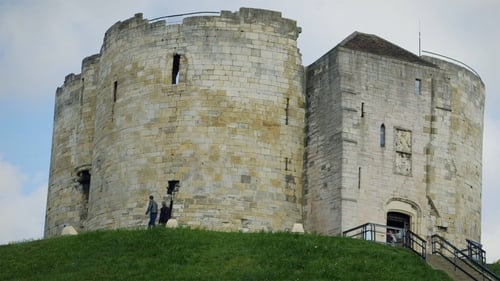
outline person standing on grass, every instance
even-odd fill
[[[158,206],[152,195],[150,195],[149,198],[149,203],[145,214],[148,215],[148,214],[150,215],[150,219],[148,224],[148,228],[150,228],[155,227],[155,223],[158,211]]]
[[[169,215],[170,211],[166,204],[166,201],[162,201],[162,206],[160,210],[159,224],[163,225],[164,226],[167,222],[170,217]]]

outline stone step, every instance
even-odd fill
[[[450,262],[443,257],[439,255],[427,255],[427,263],[434,269],[443,271],[449,275],[453,280],[458,281],[469,281],[473,279],[456,267]],[[482,276],[476,272],[472,270],[462,261],[458,259],[457,264],[472,275],[476,280],[483,280]]]

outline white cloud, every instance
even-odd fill
[[[0,182],[0,244],[5,244],[11,242],[27,240],[39,239],[43,237],[43,230],[45,213],[47,189],[47,184],[42,184],[28,192],[24,192],[26,185],[30,182],[29,177],[25,174],[17,167],[5,161],[0,157],[0,178],[3,178]],[[39,175],[35,175],[34,180],[39,181]]]
[[[2,198],[10,197],[16,194],[19,194],[21,190],[23,184],[26,180],[26,176],[21,173],[18,167],[15,166],[3,161],[0,156],[0,177],[3,181],[0,181],[0,194],[2,194]]]
[[[47,0],[45,1],[28,1],[16,3],[0,2],[0,98],[13,95],[19,98],[27,100],[35,98],[40,99],[52,98],[58,85],[62,85],[65,76],[70,73],[79,73],[81,69],[81,63],[84,58],[99,52],[104,33],[116,20],[133,16],[134,1],[129,0],[112,4],[106,2],[91,0],[83,2],[79,1],[65,1]]]

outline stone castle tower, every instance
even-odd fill
[[[332,235],[367,222],[407,227],[423,237],[438,233],[457,243],[466,238],[480,241],[482,148],[484,97],[484,85],[479,77],[463,67],[431,57],[419,57],[376,36],[355,32],[307,68],[302,65],[297,39],[301,30],[293,20],[283,18],[279,12],[242,8],[237,12],[222,11],[218,16],[200,15],[184,18],[181,24],[143,19],[141,14],[112,26],[106,33],[100,53],[83,59],[81,74],[70,74],[56,93],[53,140],[45,230],[45,237],[58,235],[66,224],[80,231],[144,226],[147,222],[144,212],[150,193],[160,200],[173,200],[173,215],[180,225],[226,231],[286,231],[301,222],[306,230]]]

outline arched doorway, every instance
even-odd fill
[[[398,228],[408,230],[406,229],[410,229],[411,223],[411,217],[408,215],[403,213],[397,212],[392,212],[392,211],[387,213],[387,221],[386,225],[389,227]]]
[[[410,230],[415,233],[420,235],[422,230],[420,218],[421,216],[421,210],[418,204],[409,200],[401,198],[391,198],[388,202],[386,208],[386,225],[390,227],[402,229],[406,229]]]
[[[402,213],[393,211],[389,211],[387,214],[386,242],[394,245],[398,245],[402,243],[405,239],[406,233],[411,227],[411,218],[409,215]]]

